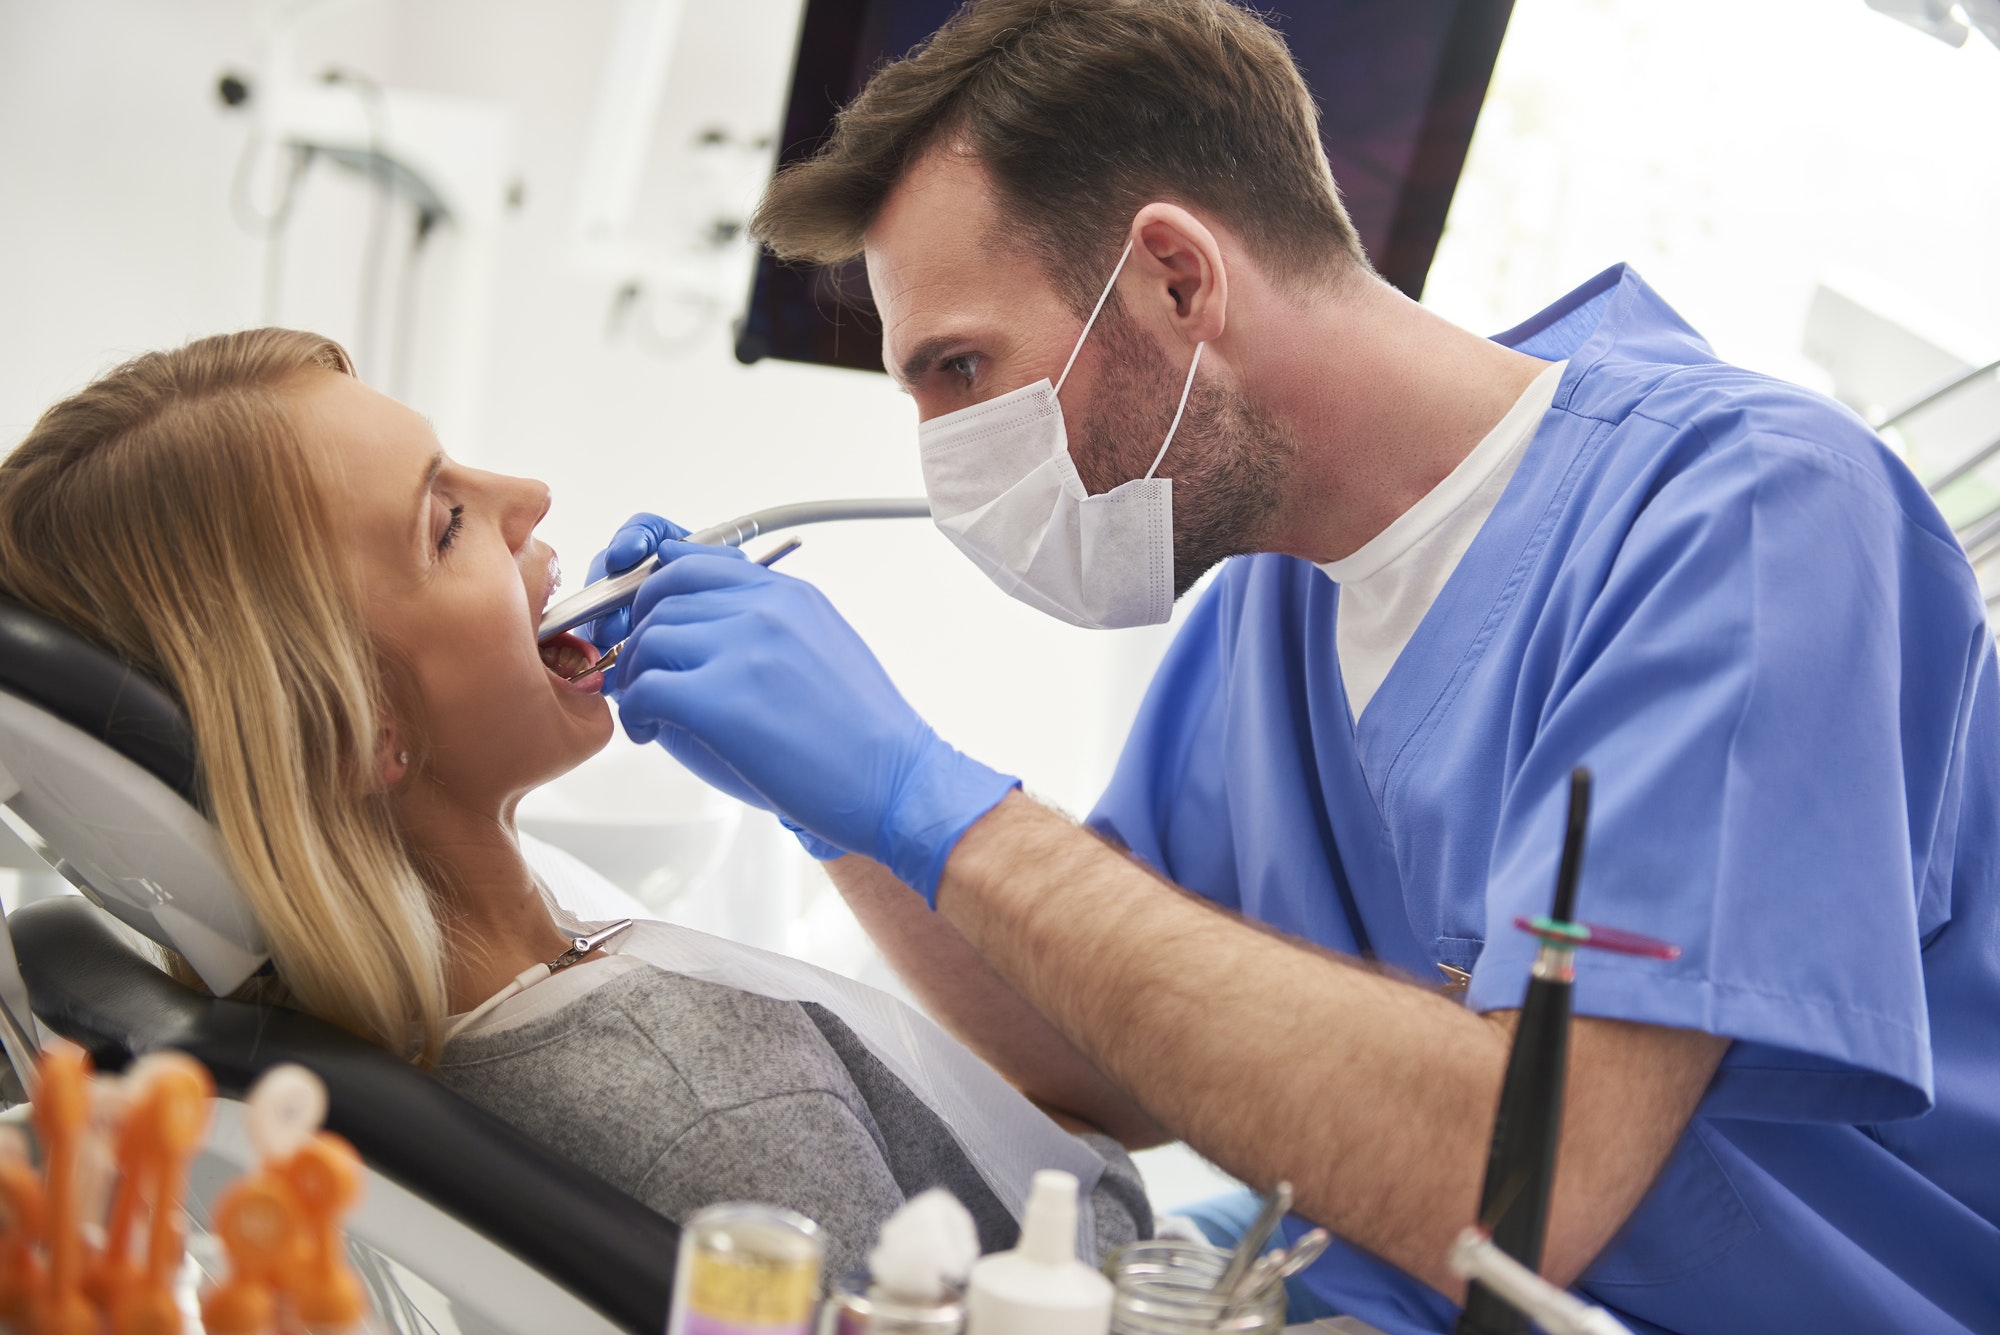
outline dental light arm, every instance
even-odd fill
[[[739,546],[765,532],[819,523],[859,519],[928,518],[931,510],[925,498],[878,498],[797,503],[767,508],[690,534],[686,541],[707,545]],[[538,638],[546,639],[632,604],[645,580],[661,567],[657,553],[630,570],[593,583],[549,608],[539,625]]]

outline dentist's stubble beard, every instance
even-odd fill
[[[1264,550],[1297,454],[1297,444],[1241,393],[1199,370],[1182,420],[1156,476],[1173,478],[1173,537],[1176,599],[1226,557]],[[1186,365],[1173,366],[1159,347],[1130,321],[1113,293],[1091,334],[1084,358],[1091,363],[1093,411],[1087,421],[1065,412],[1074,429],[1070,451],[1084,485],[1094,496],[1147,473],[1165,437],[1187,373]]]

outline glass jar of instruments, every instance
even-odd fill
[[[1217,1294],[1216,1287],[1231,1259],[1230,1253],[1198,1243],[1165,1240],[1137,1242],[1116,1249],[1106,1263],[1105,1272],[1115,1282],[1112,1335],[1204,1335],[1207,1331],[1230,1335],[1274,1335],[1284,1326],[1285,1292],[1282,1283],[1273,1283],[1232,1298]]]

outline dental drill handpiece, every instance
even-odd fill
[[[702,545],[739,546],[767,531],[842,520],[905,518],[927,518],[930,514],[929,502],[921,497],[822,501],[791,504],[761,510],[690,534],[684,541]],[[545,640],[633,603],[646,579],[663,564],[656,552],[631,570],[596,581],[548,608],[539,624],[538,639]]]

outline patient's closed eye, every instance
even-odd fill
[[[437,549],[441,554],[451,547],[463,526],[464,505],[455,505],[449,509],[449,520],[437,543]]]

